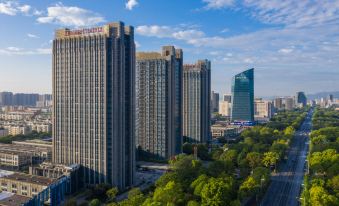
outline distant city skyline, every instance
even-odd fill
[[[130,1],[125,0],[103,1],[95,5],[89,1],[54,1],[48,0],[41,2],[29,0],[18,0],[14,1],[0,0],[0,27],[5,28],[0,34],[0,91],[7,91],[31,93],[51,93],[52,85],[51,41],[55,29],[64,27],[79,28],[103,25],[108,22],[123,21],[136,28],[135,38],[138,51],[158,51],[162,45],[174,45],[185,52],[184,63],[194,63],[196,59],[211,59],[211,66],[212,90],[222,93],[230,93],[232,76],[248,68],[256,68],[256,77],[255,93],[259,96],[285,96],[294,94],[298,91],[303,91],[307,94],[332,90],[339,91],[339,60],[338,56],[339,50],[339,5],[334,1],[300,1],[288,0],[283,2],[276,0],[268,2],[261,0],[238,1],[232,0],[198,0],[194,1],[170,0],[159,0],[155,2],[134,0]]]

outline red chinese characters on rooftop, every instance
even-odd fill
[[[75,30],[66,30],[65,32],[65,36],[82,35],[86,34],[99,33],[103,32],[103,27],[96,27],[94,28],[87,28]]]

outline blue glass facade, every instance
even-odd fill
[[[232,104],[232,110],[231,117],[232,121],[254,121],[254,68],[247,70],[234,76],[232,80],[232,97],[233,95]]]

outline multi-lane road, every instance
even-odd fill
[[[262,206],[296,206],[300,204],[300,200],[299,198],[302,187],[303,178],[306,166],[306,158],[308,150],[309,136],[311,129],[311,121],[313,110],[311,109],[308,114],[300,128],[295,134],[290,147],[287,154],[287,160],[281,163],[278,170],[276,174],[272,174],[271,183],[260,204]]]

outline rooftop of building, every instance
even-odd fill
[[[150,60],[155,59],[153,60],[160,59],[164,59],[164,58],[160,53],[156,52],[137,52],[136,55],[137,60]]]
[[[23,173],[13,173],[6,176],[2,176],[1,179],[5,179],[10,180],[23,182],[35,184],[45,186],[47,186],[51,184],[55,181],[55,179],[43,177],[44,176],[39,176],[31,175]]]
[[[0,206],[20,206],[29,201],[31,199],[28,197],[22,196],[7,192],[0,192]]]
[[[20,144],[20,141],[18,145],[17,143],[11,144],[6,144],[0,143],[0,152],[4,153],[8,152],[12,154],[30,153],[45,152],[51,152],[52,148],[53,147],[49,144],[42,144],[30,143],[32,144],[26,143]]]

